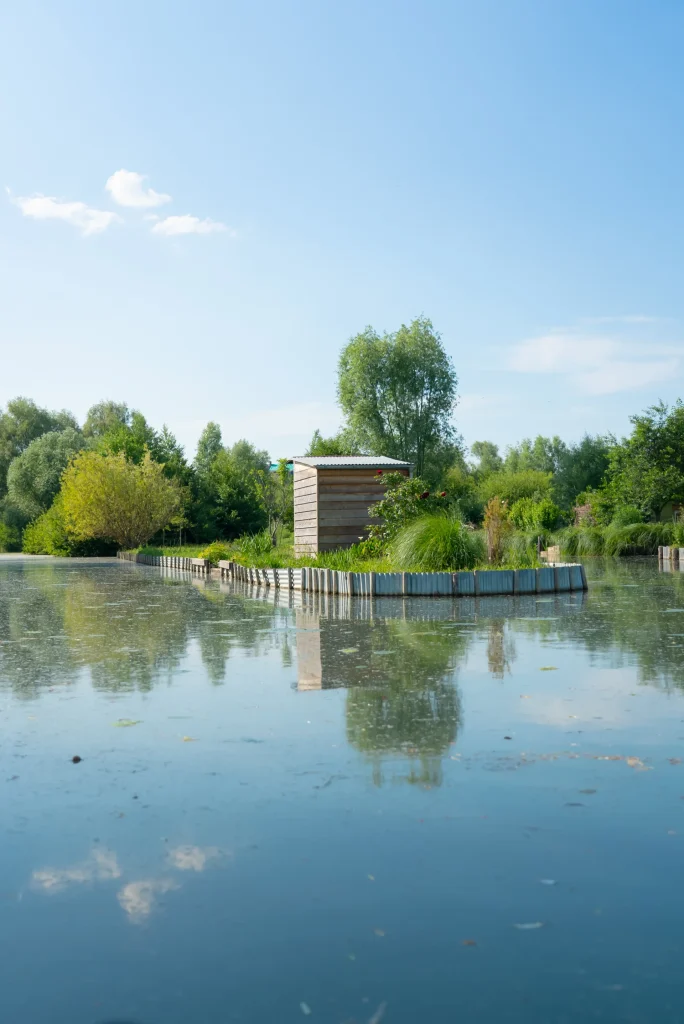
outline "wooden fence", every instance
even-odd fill
[[[218,569],[219,578],[279,589],[363,597],[401,597],[510,595],[578,591],[587,589],[586,573],[581,563],[561,564],[533,569],[501,570],[485,570],[425,573],[402,572],[386,573],[369,572],[365,573],[347,572],[314,567],[271,569],[246,567],[232,561],[219,561]],[[213,569],[209,560],[166,556],[156,556],[132,553],[120,553],[119,558],[143,564],[184,570],[208,576]]]
[[[684,547],[679,547],[659,546],[658,553],[659,561],[670,562],[674,564],[684,565]]]

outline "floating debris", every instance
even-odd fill
[[[466,939],[461,941],[463,946],[473,947],[477,945],[477,944],[476,940],[470,939]]]
[[[557,884],[556,880],[547,878],[539,880],[540,884],[544,885],[545,886],[554,886]]]
[[[378,1007],[374,1014],[369,1018],[368,1024],[379,1024],[383,1017],[387,1006],[387,1003],[383,1001]]]
[[[518,923],[514,924],[514,927],[519,930],[536,930],[544,927],[544,922],[538,921],[537,922],[523,923]]]
[[[558,670],[558,666],[543,666],[538,670],[543,671],[553,671]]]
[[[123,727],[121,728],[131,727],[140,724],[141,720],[137,720],[127,719],[123,718],[116,721],[112,724],[116,727]]]
[[[311,1015],[312,1011],[306,1002],[300,1002],[300,1008],[303,1014],[307,1016]]]
[[[76,764],[80,763],[83,759],[78,755],[76,755],[72,757],[72,763]]]

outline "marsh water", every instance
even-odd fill
[[[317,595],[279,594],[121,562],[0,560],[0,793],[0,1020],[9,1024],[267,1024],[467,1022],[678,1022],[684,1018],[684,574],[663,574],[654,559],[588,563],[589,593],[525,598],[326,600]]]

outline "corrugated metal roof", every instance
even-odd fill
[[[410,463],[397,460],[382,456],[378,457],[370,456],[325,456],[321,457],[295,457],[293,461],[314,468],[378,468],[407,469],[412,467]]]

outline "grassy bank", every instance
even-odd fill
[[[540,564],[536,556],[536,536],[521,534],[513,536],[501,564],[493,566],[487,562],[485,540],[482,531],[464,531],[462,536],[445,536],[413,537],[378,554],[368,543],[360,543],[349,548],[298,557],[294,553],[293,538],[291,534],[283,536],[275,547],[271,546],[269,538],[263,534],[239,539],[233,542],[216,542],[204,547],[197,545],[155,547],[147,546],[139,549],[143,554],[207,558],[216,566],[220,560],[231,560],[246,567],[267,568],[300,568],[313,565],[334,570],[359,572],[436,571],[460,568],[476,568],[481,569],[534,567]]]

